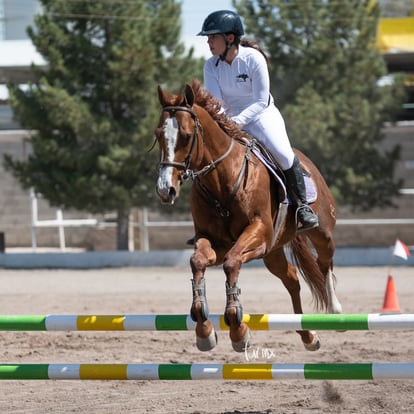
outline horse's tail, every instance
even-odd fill
[[[303,234],[299,234],[290,242],[292,257],[298,270],[310,288],[315,304],[316,310],[326,310],[328,305],[328,299],[325,281],[326,281],[326,277],[321,271],[317,264],[316,257],[313,253],[307,237]]]

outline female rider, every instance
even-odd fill
[[[243,24],[238,14],[228,10],[221,10],[212,13],[206,18],[198,35],[208,36],[208,45],[213,56],[206,61],[204,68],[204,87],[222,103],[225,113],[241,128],[260,141],[265,148],[271,153],[283,171],[285,176],[288,194],[296,206],[296,216],[300,224],[298,231],[305,231],[319,226],[318,217],[308,205],[302,168],[298,159],[293,152],[286,130],[284,121],[279,111],[274,104],[270,91],[270,83],[267,63],[267,59],[264,53],[255,43],[240,39],[244,32]]]

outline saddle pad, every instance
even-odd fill
[[[291,200],[288,198],[285,184],[279,174],[277,168],[256,146],[253,150],[253,152],[272,174],[279,184],[281,188],[282,196],[285,200],[284,199],[284,203],[292,204]],[[308,203],[312,203],[316,201],[317,197],[317,191],[314,183],[311,177],[304,173],[304,178],[306,190],[306,195]]]

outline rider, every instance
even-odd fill
[[[273,156],[283,171],[286,179],[288,194],[296,206],[296,214],[301,226],[298,230],[303,231],[319,226],[318,217],[308,205],[302,168],[298,159],[293,152],[286,130],[284,121],[279,111],[274,104],[270,89],[270,83],[266,56],[257,44],[251,41],[240,39],[244,32],[243,24],[239,15],[232,11],[226,10],[221,10],[212,13],[206,18],[198,35],[208,36],[208,45],[213,56],[206,61],[204,68],[204,88],[222,102],[225,113],[241,128],[259,140],[262,144]]]

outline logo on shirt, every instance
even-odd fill
[[[242,82],[246,82],[249,77],[246,73],[241,74],[237,75],[236,80],[236,82],[240,83]]]

